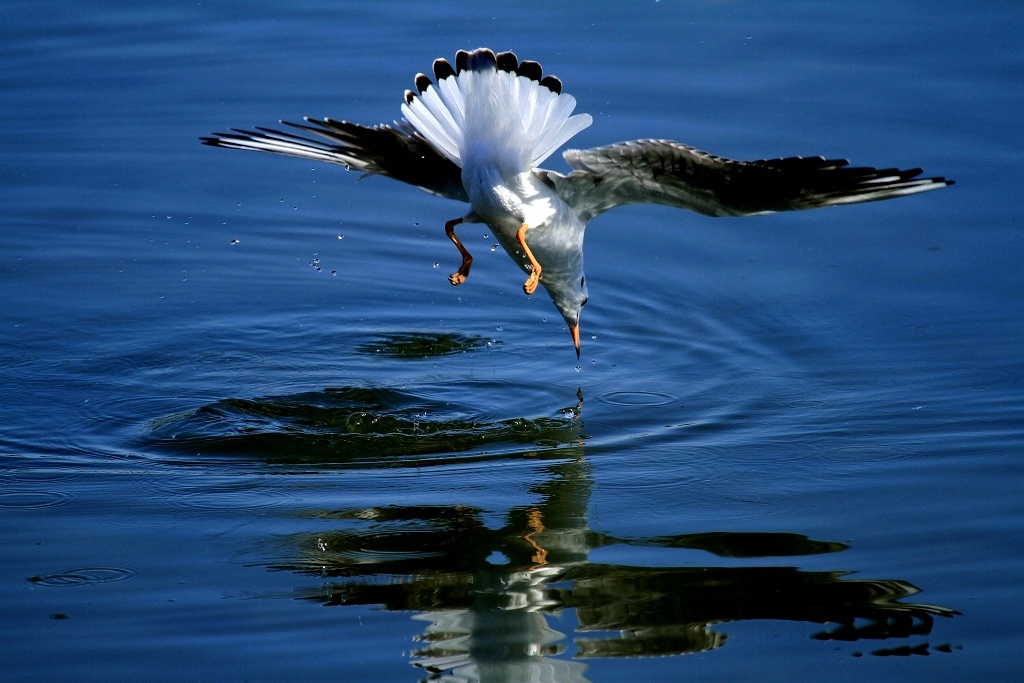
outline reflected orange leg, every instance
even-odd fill
[[[516,236],[517,242],[523,250],[529,261],[532,268],[532,272],[523,286],[524,292],[528,295],[533,294],[537,287],[541,273],[541,267],[532,253],[525,240],[525,232],[530,229],[529,225],[524,223],[517,231]]]
[[[457,271],[449,276],[449,280],[451,284],[456,286],[462,284],[468,277],[473,260],[473,258],[463,245],[455,233],[455,227],[463,222],[464,218],[458,218],[448,221],[445,225],[445,231],[447,236],[453,243],[459,251],[462,257],[462,262]]]
[[[536,508],[532,508],[527,513],[527,525],[532,531],[523,537],[533,548],[536,552],[531,559],[535,562],[534,567],[545,565],[546,563],[547,550],[541,546],[532,538],[534,534],[544,531],[542,512]]]

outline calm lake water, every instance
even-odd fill
[[[11,680],[199,680],[494,681],[1011,679],[1024,673],[1021,606],[1024,565],[1024,242],[1021,205],[1024,7],[1009,2],[571,2],[542,4],[419,2],[13,2],[0,7],[2,105],[0,191],[0,652]],[[304,161],[203,147],[197,139],[212,132],[326,115],[370,124],[398,119],[403,90],[437,57],[483,45],[512,50],[557,74],[595,123],[572,142],[580,148],[640,137],[672,138],[734,159],[823,154],[870,165],[914,167],[958,181],[954,187],[897,201],[749,219],[713,219],[660,207],[625,207],[598,218],[587,233],[589,303],[582,321],[583,357],[577,362],[566,327],[545,295],[523,296],[522,275],[481,225],[461,232],[477,259],[471,279],[456,290],[445,279],[459,261],[441,226],[466,209],[391,181]]]

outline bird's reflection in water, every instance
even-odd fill
[[[934,615],[951,616],[957,612],[938,606],[899,602],[919,590],[903,580],[848,579],[843,571],[802,571],[777,559],[838,552],[847,546],[784,533],[706,533],[636,539],[615,538],[589,528],[586,516],[591,488],[588,466],[584,458],[548,465],[548,477],[532,488],[540,503],[509,510],[500,529],[484,523],[485,511],[465,506],[391,506],[317,513],[338,521],[339,528],[331,533],[294,537],[300,556],[274,567],[324,577],[324,588],[300,597],[324,605],[379,605],[389,610],[407,610],[424,623],[413,662],[436,679],[451,681],[506,680],[585,681],[581,658],[674,655],[705,651],[725,645],[727,635],[712,628],[718,623],[745,620],[787,620],[824,625],[810,634],[815,640],[878,641],[931,633]],[[588,562],[590,551],[612,544],[696,550],[729,558],[777,558],[767,566],[629,566]]]

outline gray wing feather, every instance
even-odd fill
[[[567,150],[563,156],[573,171],[567,175],[542,170],[537,173],[586,221],[616,206],[634,203],[655,203],[687,209],[710,216],[739,216],[879,200],[935,189],[953,183],[943,178],[918,179],[922,169],[899,170],[849,166],[847,160],[829,160],[822,157],[795,157],[745,162],[715,156],[670,140],[639,140],[584,150]]]
[[[439,153],[417,132],[401,124],[396,127],[383,124],[371,127],[330,119],[319,120],[307,118],[304,124],[281,122],[285,125],[320,136],[322,140],[268,128],[219,133],[201,139],[204,144],[220,147],[260,151],[344,165],[351,170],[386,176],[415,186],[435,195],[466,202],[468,198],[461,180],[461,169]]]

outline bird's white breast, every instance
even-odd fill
[[[509,237],[514,237],[516,231],[525,223],[532,228],[547,224],[557,213],[556,202],[560,202],[559,198],[530,172],[504,177],[494,165],[463,168],[463,182],[474,211],[480,219],[497,231]]]

